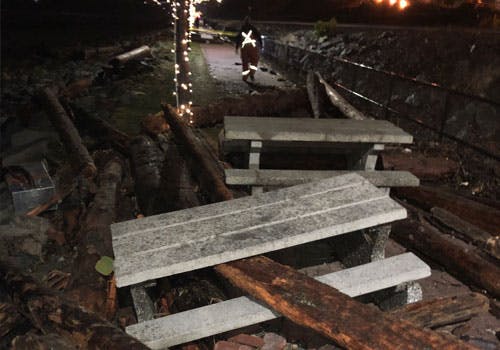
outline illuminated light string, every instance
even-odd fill
[[[196,5],[210,0],[182,0],[178,1],[174,0],[166,0],[171,5],[172,23],[174,27],[174,42],[171,52],[175,54],[177,50],[176,44],[177,40],[177,26],[180,19],[178,13],[179,13],[178,9],[181,5],[180,1],[184,1],[183,19],[187,19],[188,25],[187,31],[183,33],[180,43],[184,46],[187,46],[181,54],[185,63],[182,68],[188,67],[186,63],[190,62],[189,53],[192,49],[188,46],[191,42],[191,32],[190,28],[194,25],[196,18],[202,14],[202,13],[196,10]],[[191,108],[193,102],[190,100],[187,105],[180,102],[180,92],[187,93],[192,95],[193,91],[192,87],[192,83],[180,82],[178,78],[181,73],[181,67],[178,61],[177,55],[175,55],[175,77],[173,80],[175,83],[175,88],[172,95],[176,97],[177,114],[182,118],[185,114],[189,116],[189,124],[194,124],[193,118],[194,114]],[[192,72],[188,68],[188,72],[183,72],[188,76],[192,76]],[[222,0],[217,0],[218,4],[222,2]],[[156,3],[160,3],[157,0],[152,0]]]

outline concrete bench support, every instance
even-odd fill
[[[162,349],[236,329],[271,320],[280,316],[262,304],[247,297],[240,297],[215,304],[126,327],[126,331],[153,349]],[[355,297],[396,286],[406,282],[424,278],[430,276],[430,268],[416,256],[411,253],[401,255],[321,276],[316,278],[322,282],[333,287],[350,296]]]

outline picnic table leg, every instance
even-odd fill
[[[349,164],[349,168],[353,170],[374,170],[377,162],[378,156],[378,152],[384,150],[384,145],[380,144],[373,145],[368,145],[360,151],[355,152],[351,154],[348,160]]]
[[[155,309],[154,304],[149,295],[148,294],[146,289],[154,286],[157,284],[154,282],[148,282],[132,286],[131,286],[130,290],[138,322],[143,322],[154,319]]]
[[[260,167],[260,157],[262,146],[262,142],[260,141],[251,141],[250,145],[249,162],[249,169],[259,169]],[[260,193],[263,193],[263,187],[259,186],[253,186],[252,189],[252,195]]]

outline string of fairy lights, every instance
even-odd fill
[[[194,114],[192,110],[193,100],[192,102],[193,87],[189,77],[193,76],[189,65],[190,60],[189,56],[191,49],[190,45],[191,41],[191,29],[195,22],[197,16],[201,14],[197,9],[196,5],[211,0],[167,0],[167,4],[171,5],[172,25],[174,29],[174,36],[173,47],[171,50],[175,57],[175,76],[173,80],[175,84],[173,94],[176,99],[176,104],[178,116],[183,117],[187,116],[189,124],[193,124],[193,118]],[[179,31],[180,21],[187,22],[187,25],[183,25]],[[220,4],[223,0],[215,0]]]

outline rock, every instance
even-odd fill
[[[249,346],[256,348],[261,348],[264,344],[264,340],[261,338],[256,336],[245,334],[240,334],[238,335],[233,337],[227,340],[231,342]]]
[[[319,38],[317,42],[319,43],[317,44],[321,44],[327,41],[328,39],[328,37],[327,36],[323,36]]]
[[[415,107],[419,107],[421,104],[419,99],[415,93],[413,93],[407,97],[405,101],[405,103]]]
[[[214,349],[215,350],[254,350],[253,348],[246,345],[243,345],[227,341],[220,341],[215,344]]]
[[[287,344],[287,342],[285,338],[277,334],[273,333],[266,333],[264,336],[263,341],[264,339],[264,344],[261,349],[262,350],[283,350]]]

